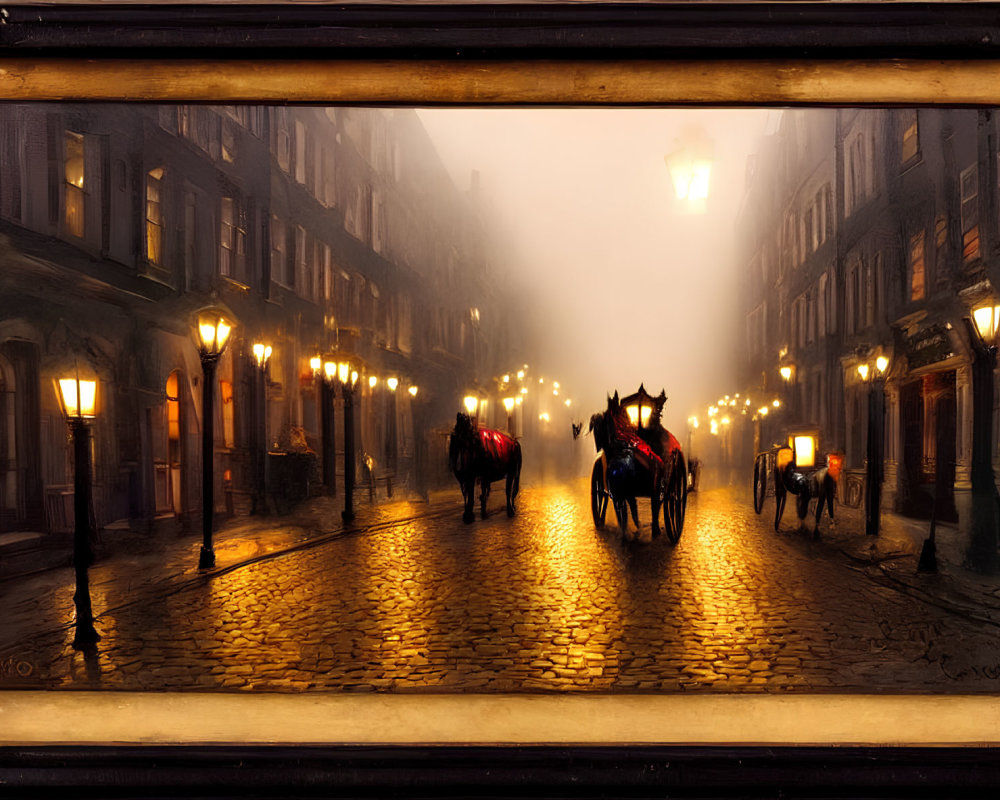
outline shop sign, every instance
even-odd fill
[[[914,369],[944,360],[954,355],[949,331],[944,325],[934,324],[908,337],[907,346],[907,356],[910,369]]]

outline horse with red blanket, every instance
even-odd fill
[[[519,478],[522,461],[520,443],[502,432],[487,428],[481,428],[466,414],[458,413],[455,427],[449,439],[449,462],[462,491],[465,505],[463,516],[463,522],[470,523],[474,520],[473,504],[476,480],[481,482],[481,518],[487,518],[487,501],[492,481],[506,479],[506,505],[508,518],[515,515],[514,500],[519,490]]]

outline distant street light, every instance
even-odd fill
[[[885,399],[884,390],[888,359],[880,355],[873,364],[861,363],[857,368],[861,380],[868,385],[866,468],[865,499],[865,513],[866,535],[878,536],[880,528],[880,509],[883,473]]]
[[[337,363],[317,356],[310,360],[310,366],[320,391],[320,427],[322,470],[323,484],[327,494],[336,496],[336,488],[334,398],[334,384],[337,378]]]
[[[89,584],[89,566],[94,558],[90,543],[91,529],[92,477],[89,420],[96,418],[96,380],[80,380],[78,373],[75,378],[62,378],[58,382],[62,407],[71,432],[74,456],[74,541],[73,556],[75,576],[75,591],[73,596],[76,612],[75,633],[72,648],[80,650],[88,648],[101,638],[94,627]]]
[[[513,422],[513,410],[515,406],[515,401],[513,397],[505,397],[503,400],[503,404],[507,414],[507,431],[512,436],[514,435]]]
[[[199,569],[209,569],[215,566],[215,556],[212,542],[214,507],[214,388],[217,363],[227,345],[233,325],[221,312],[209,309],[201,312],[197,319],[196,335],[203,372],[202,405],[202,436],[203,542],[199,559]]]
[[[359,373],[352,369],[350,364],[342,361],[338,366],[338,376],[342,389],[344,404],[344,467],[345,505],[342,514],[342,519],[346,522],[352,521],[355,517],[353,502],[355,471],[354,395]],[[344,379],[349,376],[349,380]]]
[[[713,155],[712,142],[703,132],[695,130],[687,132],[674,151],[664,157],[672,182],[676,198],[684,204],[691,213],[704,213],[710,192]]]
[[[1000,532],[1000,515],[994,474],[992,465],[994,377],[997,361],[997,342],[1000,331],[1000,306],[982,306],[973,311],[973,322],[965,318],[974,357],[972,367],[973,401],[973,448],[971,470],[972,494],[972,513],[969,549],[966,558],[969,567],[983,574],[995,574],[998,569],[997,545]]]
[[[266,488],[265,484],[267,443],[266,422],[267,418],[266,367],[272,352],[272,346],[256,342],[251,348],[256,363],[254,400],[251,424],[252,428],[252,465],[254,481],[253,512],[260,513],[266,506]]]

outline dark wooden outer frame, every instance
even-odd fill
[[[1000,5],[992,3],[679,3],[672,4],[288,5],[121,6],[15,5],[0,9],[0,100],[100,100],[478,105],[830,105],[903,104],[994,105],[1000,100]],[[720,746],[358,746],[41,746],[0,748],[0,796],[140,797],[485,796],[891,797],[994,796],[1000,784],[1000,750],[993,747],[725,747],[725,719],[718,720]]]

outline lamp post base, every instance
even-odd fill
[[[78,620],[76,627],[74,639],[72,643],[72,648],[76,650],[83,650],[89,648],[102,638],[93,625],[92,620]]]
[[[216,561],[214,551],[203,546],[200,548],[199,569],[211,569],[215,567]]]
[[[353,511],[345,509],[343,510],[341,515],[344,522],[349,522],[355,520],[355,515]]]

